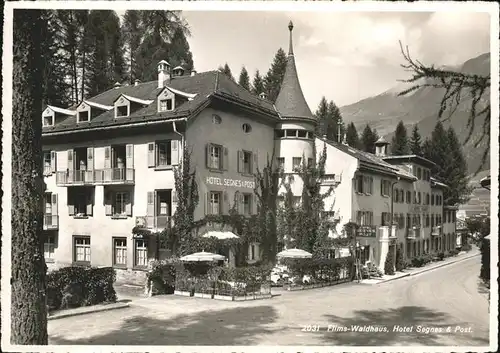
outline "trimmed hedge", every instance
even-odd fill
[[[153,294],[171,294],[174,292],[176,277],[176,269],[178,266],[177,260],[173,259],[166,259],[168,260],[154,261],[150,263],[151,267],[147,275],[147,288],[148,290],[153,282]]]
[[[354,273],[352,273],[354,261],[352,257],[340,257],[342,258],[328,259],[321,258],[319,259],[284,259],[283,262],[288,268],[290,277],[297,277],[299,281],[295,284],[302,284],[301,281],[304,276],[307,275],[311,277],[310,283],[326,283],[337,282],[347,280],[352,280]]]
[[[70,308],[93,305],[108,302],[116,302],[117,298],[113,285],[116,278],[116,274],[114,269],[110,267],[102,268],[92,268],[73,266],[69,266],[56,270],[47,274],[47,303],[49,310],[63,309]]]

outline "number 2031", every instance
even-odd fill
[[[320,326],[318,325],[304,325],[301,331],[306,332],[319,332],[320,330]]]

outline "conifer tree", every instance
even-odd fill
[[[47,22],[40,10],[26,9],[13,10],[12,75],[13,80],[12,91],[12,209],[11,225],[12,230],[11,247],[11,274],[10,282],[11,292],[10,318],[11,332],[10,343],[17,345],[48,345],[46,293],[46,266],[43,253],[43,202],[42,198],[44,187],[41,156],[42,152],[42,129],[41,118],[42,110],[44,57],[42,53],[43,48],[40,36],[47,32]]]
[[[263,79],[261,75],[260,74],[259,70],[257,70],[254,77],[252,85],[252,93],[256,95],[258,95],[261,93],[265,93],[265,88]]]
[[[347,126],[346,135],[346,143],[350,146],[354,148],[359,148],[360,144],[359,137],[355,126],[352,122]]]
[[[363,150],[363,151],[374,154],[375,152],[375,144],[378,139],[378,135],[374,129],[373,132],[368,123],[363,131],[361,138],[361,143]]]
[[[449,163],[445,168],[445,172],[442,181],[450,187],[444,191],[444,202],[449,205],[465,204],[470,198],[471,189],[469,185],[469,180],[466,160],[462,150],[462,147],[452,126],[449,126],[447,133],[448,150],[447,154]]]
[[[240,85],[249,91],[251,91],[250,82],[250,78],[248,72],[244,66],[243,66],[241,71],[240,74],[238,82]]]
[[[264,79],[265,90],[268,96],[268,98],[271,102],[275,102],[278,96],[284,76],[286,68],[287,61],[287,57],[283,49],[279,48],[273,60],[273,62]]]
[[[315,116],[318,121],[316,134],[320,137],[322,137],[327,134],[328,122],[329,124],[328,117],[328,103],[325,97],[323,96],[319,104],[316,113],[315,111]]]
[[[409,155],[410,151],[407,133],[406,128],[401,120],[396,127],[395,134],[392,140],[391,149],[391,154],[396,156],[399,155]]]
[[[431,174],[439,180],[444,182],[447,172],[446,167],[450,165],[451,160],[449,155],[448,142],[448,136],[446,131],[440,121],[438,121],[433,131],[429,142],[428,153],[427,158],[435,163],[435,166],[431,169]]]
[[[221,66],[217,69],[227,76],[232,80],[234,81],[234,77],[233,76],[230,68],[228,64],[226,62],[224,66]]]
[[[130,84],[133,84],[136,78],[138,77],[136,65],[136,59],[143,35],[142,33],[143,29],[141,18],[141,13],[137,10],[127,10],[124,15],[123,20],[122,29],[122,33],[123,39],[127,49],[127,57],[126,61],[128,65],[128,80]]]
[[[184,31],[180,27],[174,30],[171,41],[168,45],[168,49],[169,51],[167,60],[171,66],[173,68],[180,65],[184,68],[185,71],[189,72],[193,69],[194,65],[193,60],[192,53]]]
[[[410,148],[411,154],[422,156],[423,153],[422,148],[421,136],[419,132],[418,125],[415,125],[412,131],[412,133],[410,143]]]
[[[342,142],[342,137],[345,133],[341,114],[339,109],[336,104],[331,100],[328,105],[328,122],[326,132],[328,139],[337,142]],[[340,136],[340,141],[339,139]]]

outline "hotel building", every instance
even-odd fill
[[[290,43],[285,76],[275,105],[267,100],[265,94],[255,96],[220,72],[187,72],[181,67],[171,68],[167,61],[158,62],[158,79],[150,82],[120,85],[69,108],[47,106],[42,114],[43,126],[42,140],[45,182],[44,251],[49,268],[71,265],[113,266],[126,272],[146,269],[149,259],[156,257],[158,248],[146,239],[134,238],[132,228],[141,225],[158,232],[171,224],[177,201],[174,182],[174,168],[180,164],[184,146],[190,149],[192,166],[196,168],[196,172],[200,201],[195,211],[195,221],[209,214],[225,214],[236,201],[240,214],[251,215],[257,213],[257,203],[253,193],[254,181],[253,174],[257,168],[262,170],[273,153],[284,173],[293,173],[294,167],[313,158],[315,148],[320,151],[327,145],[327,175],[325,185],[332,183],[337,187],[325,211],[340,219],[338,229],[332,231],[332,236],[339,236],[341,227],[350,220],[361,225],[358,236],[360,244],[364,246],[363,261],[372,261],[382,266],[386,255],[397,242],[404,244],[405,254],[409,257],[418,255],[426,249],[443,249],[442,224],[443,220],[442,185],[432,180],[429,171],[432,162],[416,156],[385,157],[387,142],[378,140],[377,156],[315,137],[316,120],[306,102],[298,78],[292,42],[293,24],[289,23]],[[248,260],[253,262],[259,258],[258,244],[250,244]],[[297,177],[291,189],[298,198],[303,190]],[[390,229],[391,199],[396,226]]]

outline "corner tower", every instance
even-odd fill
[[[277,124],[276,128],[275,145],[277,155],[281,158],[282,167],[285,173],[293,173],[295,164],[296,165],[299,158],[306,157],[306,163],[316,156],[314,156],[315,133],[317,122],[306,101],[303,94],[298,76],[295,60],[292,37],[293,37],[293,24],[291,20],[288,26],[290,39],[289,40],[289,49],[285,73],[277,99],[275,103],[275,107],[281,118],[281,122]],[[294,194],[301,194],[301,183],[293,183],[299,185],[292,187]]]

